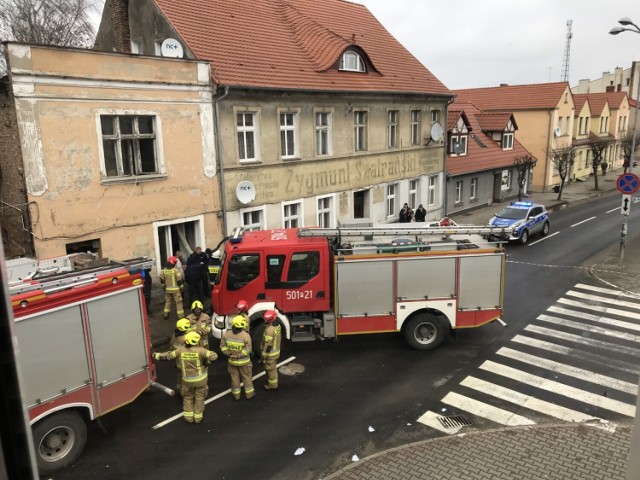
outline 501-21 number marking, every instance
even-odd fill
[[[293,290],[291,291],[286,291],[285,293],[285,297],[287,300],[310,299],[314,298],[313,297],[313,292],[310,290]]]

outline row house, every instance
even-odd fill
[[[213,95],[209,64],[205,62],[105,53],[85,50],[6,43],[8,74],[3,85],[2,127],[5,141],[0,151],[2,210],[2,234],[6,257],[33,256],[40,259],[91,250],[103,257],[122,259],[144,256],[157,259],[158,269],[177,248],[188,252],[197,246],[215,245],[221,235],[220,195],[213,135]]]
[[[552,160],[554,151],[567,148],[572,145],[574,122],[574,101],[568,83],[564,82],[551,83],[520,85],[503,85],[495,87],[456,90],[457,101],[471,102],[486,113],[512,113],[518,126],[515,136],[525,149],[537,159],[537,163],[533,171],[531,191],[548,191],[560,182],[558,173],[554,168]]]
[[[512,113],[485,113],[472,103],[456,101],[449,108],[447,131],[448,137],[448,145],[446,169],[447,173],[447,213],[455,213],[515,198],[518,194],[518,172],[514,164],[515,157],[532,156],[515,137],[518,126]],[[525,176],[526,181],[522,194],[528,193],[530,171]]]
[[[443,216],[445,143],[442,133],[452,93],[392,36],[364,6],[340,0],[253,0],[214,0],[209,2],[160,0],[107,1],[94,48],[101,50],[124,50],[143,55],[172,54],[209,62],[216,93],[213,102],[224,230],[227,234],[236,226],[254,229],[320,225],[330,227],[345,223],[395,222],[402,203],[424,204],[431,220]]]
[[[576,108],[573,145],[576,151],[572,174],[572,179],[585,177],[593,173],[592,162],[592,153],[589,147],[590,142],[598,138],[608,139],[611,143],[604,152],[602,163],[606,165],[608,169],[618,168],[622,167],[624,162],[619,142],[626,133],[629,127],[629,103],[626,93],[610,93],[574,94]]]

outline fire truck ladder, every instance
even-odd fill
[[[124,269],[133,274],[145,269],[153,267],[155,261],[146,257],[141,257],[122,261],[111,261],[107,264],[92,268],[83,269],[71,272],[50,275],[39,278],[35,277],[33,279],[22,282],[10,284],[9,287],[10,295],[21,294],[37,290],[41,290],[45,293],[52,293],[62,290],[90,284],[96,282],[99,278],[103,278],[112,272],[122,271]]]
[[[503,236],[509,235],[511,230],[507,228],[497,227],[472,226],[430,227],[411,227],[403,228],[388,226],[381,227],[361,228],[298,228],[298,237],[313,237],[324,236],[329,237],[333,236],[340,237],[369,237],[392,236],[396,237],[405,235],[426,236],[439,236],[446,239],[452,235],[460,235]]]

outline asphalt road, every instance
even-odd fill
[[[415,421],[428,410],[441,411],[448,406],[440,401],[510,340],[576,283],[593,281],[586,268],[608,247],[619,242],[622,217],[619,213],[619,196],[612,194],[552,214],[552,233],[541,242],[541,237],[532,237],[529,245],[509,245],[504,319],[510,326],[503,328],[494,323],[481,328],[463,331],[433,352],[414,351],[407,347],[399,334],[343,337],[339,342],[296,343],[290,352],[306,371],[293,377],[281,375],[281,389],[275,393],[261,390],[264,378],[256,380],[258,395],[254,400],[234,402],[228,394],[209,402],[202,425],[187,425],[179,419],[155,430],[151,427],[181,412],[180,400],[157,393],[145,394],[134,403],[103,417],[104,432],[95,423],[90,429],[87,447],[75,465],[52,477],[56,479],[151,479],[187,476],[191,479],[315,479],[332,472],[356,455],[361,458],[381,450],[442,434]],[[229,388],[224,361],[217,361],[210,369],[210,398]],[[175,371],[169,361],[159,365],[159,382],[173,386]],[[473,417],[473,428],[496,428],[492,422]],[[632,219],[640,217],[640,208],[632,209]],[[300,455],[293,454],[300,446],[306,450]]]

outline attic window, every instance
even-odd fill
[[[361,56],[357,53],[353,51],[349,50],[344,53],[341,58],[340,63],[339,70],[347,71],[360,72],[365,72],[365,65],[363,60]]]
[[[471,134],[472,139],[482,148],[487,148],[486,144],[483,143],[477,135],[473,134]]]

